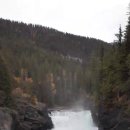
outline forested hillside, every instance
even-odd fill
[[[98,109],[99,128],[105,127],[109,130],[114,128],[116,130],[120,129],[125,129],[129,127],[130,109],[130,86],[129,88],[130,80],[130,16],[127,25],[124,36],[122,30],[120,26],[117,36],[116,34],[118,40],[114,43],[109,44],[97,39],[91,38],[87,38],[66,33],[60,32],[54,29],[43,27],[39,25],[35,25],[16,22],[8,20],[0,19],[0,88],[0,96],[5,98],[0,100],[0,104],[4,106],[9,105],[12,100],[12,96],[16,96],[18,98],[24,98],[34,103],[40,101],[45,103],[50,106],[61,105],[69,105],[81,99],[85,100],[88,98],[94,101]],[[110,121],[113,119],[114,124]]]
[[[102,71],[101,90],[102,95],[104,100],[107,104],[107,105],[111,107],[112,104],[117,105],[126,105],[126,110],[127,108],[129,112],[130,106],[129,107],[130,93],[130,89],[129,85],[130,81],[130,43],[130,16],[129,19],[128,24],[126,28],[124,38],[123,36],[123,32],[120,26],[118,36],[118,40],[117,42],[113,44],[113,48],[108,56],[108,58],[104,58],[103,62]]]
[[[0,19],[0,33],[1,37],[8,37],[8,39],[12,38],[16,38],[16,39],[20,38],[26,40],[28,39],[32,44],[45,49],[60,53],[60,54],[67,55],[71,55],[72,57],[76,57],[83,58],[88,57],[100,47],[99,44],[104,43],[103,41],[92,38],[87,38],[71,34],[65,33],[60,32],[54,29],[49,28],[38,25],[34,25],[30,24],[29,25],[22,23],[15,22],[7,20]]]
[[[11,92],[13,88],[13,79],[11,77],[11,75],[10,75],[5,63],[4,62],[4,61],[1,56],[0,54],[0,94],[1,98],[0,102],[0,106],[9,106],[11,101]]]
[[[99,82],[99,78],[101,61],[100,61],[102,49],[105,51],[104,55],[106,55],[111,46],[104,42],[93,38],[87,38],[66,33],[63,33],[51,28],[43,27],[39,25],[35,25],[16,22],[8,20],[0,19],[0,49],[2,57],[4,58],[10,73],[17,83],[17,89],[21,89],[22,93],[27,93],[32,95],[36,95],[39,100],[44,102],[50,105],[59,104],[63,104],[74,101],[82,96],[82,97],[86,97],[86,93],[95,93],[98,88]]]
[[[130,78],[130,14],[128,18],[128,23],[125,30],[125,34],[124,31],[123,31],[120,26],[118,34],[116,35],[118,40],[114,43],[113,42],[112,48],[108,55],[105,58],[103,52],[101,56],[101,60],[100,79],[100,88],[98,92],[99,117],[101,125],[102,125],[104,129],[113,130],[121,130],[126,129],[128,130],[130,126]]]

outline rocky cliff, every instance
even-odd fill
[[[0,130],[45,130],[53,128],[53,124],[51,118],[50,119],[48,111],[45,106],[45,105],[41,103],[37,103],[37,105],[33,105],[25,101],[19,100],[18,102],[17,100],[16,107],[15,105],[14,109],[10,109],[5,107],[1,107],[0,110]]]

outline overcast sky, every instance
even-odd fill
[[[113,35],[118,32],[119,25],[121,24],[124,29],[127,22],[128,3],[129,5],[130,0],[0,0],[0,17],[8,19],[20,21],[28,23],[39,24],[57,29],[61,31],[75,34],[79,35],[92,37],[104,40],[104,41],[111,42],[117,38]]]

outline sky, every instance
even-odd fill
[[[130,0],[0,0],[0,17],[6,19],[25,22],[26,23],[38,24],[49,27],[54,28],[60,31],[88,37],[92,37],[103,40],[108,42],[112,42],[116,39],[115,34],[118,33],[120,23],[124,31],[127,22],[128,16],[127,14],[128,10],[128,6],[130,2]]]

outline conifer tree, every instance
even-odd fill
[[[5,94],[6,95],[5,100],[5,104],[3,105],[9,105],[11,100],[11,79],[6,67],[2,58],[0,56],[0,91],[3,91]]]
[[[130,12],[127,14],[129,15],[128,19],[128,23],[126,27],[125,36],[125,53],[127,57],[130,52]],[[130,8],[130,7],[129,6],[129,8]]]

